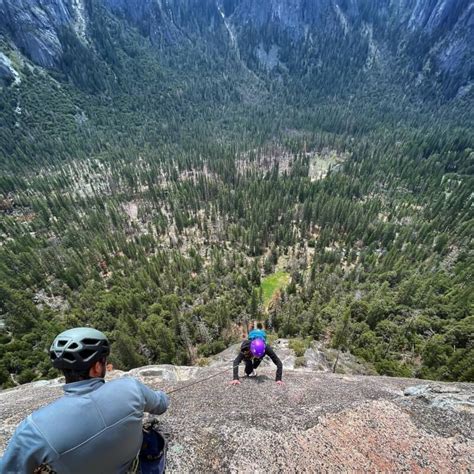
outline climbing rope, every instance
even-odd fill
[[[200,383],[202,383],[220,375],[239,366],[240,364],[237,365],[229,368],[227,368],[221,371],[203,379],[195,381],[186,385],[166,392],[168,395],[179,391],[184,390]]]

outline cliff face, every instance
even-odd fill
[[[107,378],[134,375],[153,388],[166,391],[183,388],[171,395],[170,409],[160,419],[160,426],[169,438],[168,466],[169,472],[284,472],[371,471],[461,472],[470,469],[474,452],[474,388],[472,384],[437,384],[409,379],[336,375],[306,370],[284,370],[285,387],[278,387],[274,381],[274,369],[271,365],[260,370],[257,378],[243,379],[239,387],[228,386],[231,372],[221,373],[222,368],[151,366],[133,370],[129,375],[115,370]],[[18,423],[33,410],[50,402],[61,395],[60,380],[33,383],[0,393],[0,453]],[[197,381],[204,382],[188,386]]]
[[[242,0],[231,9],[230,20],[236,30],[248,34],[249,29],[256,32],[256,43],[265,39],[266,32],[271,31],[273,40],[278,48],[285,47],[278,39],[283,37],[283,41],[303,42],[305,50],[320,49],[318,60],[324,62],[331,55],[323,48],[340,48],[344,43],[367,42],[367,59],[372,65],[374,55],[390,63],[389,70],[401,58],[414,75],[418,73],[417,82],[423,80],[429,72],[432,80],[441,76],[441,81],[455,81],[459,87],[472,81],[474,49],[474,4],[466,0],[440,0],[436,1],[420,0],[374,0],[363,3],[347,0],[320,0],[313,2],[302,0],[273,0],[258,3],[251,0]],[[327,44],[327,38],[334,39]]]
[[[143,34],[151,39],[154,44],[163,45],[175,43],[183,39],[183,34],[175,24],[175,20],[170,14],[170,10],[163,7],[162,3],[154,0],[133,1],[121,0],[107,0],[104,2],[108,9],[122,17],[125,20],[138,27]]]
[[[62,52],[62,46],[58,35],[59,29],[72,21],[71,3],[67,0],[0,0],[0,29],[10,35],[15,45],[37,64],[49,68],[57,66]]]
[[[261,2],[250,0],[162,0],[105,0],[101,3],[89,0],[0,0],[0,30],[35,63],[48,68],[58,67],[63,50],[60,32],[65,27],[72,27],[78,32],[82,23],[82,34],[86,36],[87,8],[92,4],[104,7],[123,21],[136,27],[159,48],[202,42],[211,54],[213,48],[226,48],[231,52],[236,49],[251,68],[254,60],[269,72],[278,66],[289,67],[289,60],[280,50],[299,50],[297,61],[332,64],[335,51],[350,55],[354,44],[365,45],[358,53],[367,55],[356,67],[366,68],[385,61],[391,70],[401,57],[404,63],[418,83],[424,80],[450,82],[456,90],[472,82],[474,47],[474,4],[468,0],[372,0],[362,4],[353,0],[268,0]]]
[[[264,2],[255,2],[251,0],[222,0],[223,4],[228,6],[225,10],[228,15],[261,27],[271,22],[285,28],[297,30],[293,34],[304,35],[305,27],[319,27],[325,29],[331,28],[338,23],[344,23],[344,19],[348,21],[348,26],[353,25],[360,21],[375,23],[391,20],[395,24],[385,24],[385,29],[398,28],[405,30],[420,31],[432,33],[440,29],[445,33],[459,26],[467,26],[472,19],[473,4],[468,0],[372,0],[365,2],[359,2],[355,0],[320,0],[316,1],[302,0],[268,0]]]
[[[425,1],[417,0],[407,26],[408,31],[413,35],[421,34],[423,39],[429,46],[429,52],[425,55],[424,68],[434,67],[437,73],[451,76],[451,80],[456,79],[461,83],[467,84],[472,78],[474,47],[474,3],[467,0],[439,0],[433,3],[432,8],[427,8]]]

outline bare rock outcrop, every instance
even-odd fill
[[[59,38],[59,30],[72,21],[71,8],[68,0],[55,0],[44,2],[37,0],[1,0],[0,5],[0,30],[5,30],[9,32],[16,45],[20,49],[37,64],[50,68],[58,65],[63,48]]]
[[[4,54],[0,51],[0,86],[3,84],[9,84],[13,82],[19,82],[19,74],[14,68],[10,59]]]
[[[435,383],[418,380],[368,376],[342,375],[304,370],[284,370],[284,386],[275,385],[273,367],[263,367],[256,378],[243,378],[240,386],[229,386],[231,373],[220,366],[207,368],[163,366],[148,366],[131,372],[152,387],[171,393],[171,407],[160,419],[162,429],[169,437],[168,472],[342,472],[353,471],[469,472],[474,462],[473,419],[472,405],[474,394],[474,385]],[[28,384],[0,393],[0,451],[4,449],[6,442],[18,423],[33,410],[50,402],[61,395],[61,379]],[[107,376],[111,378],[129,375],[119,371],[113,371]],[[463,402],[456,404],[442,402],[454,398]]]

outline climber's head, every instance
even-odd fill
[[[250,351],[254,357],[261,358],[265,355],[266,347],[265,342],[261,339],[255,339],[251,341],[250,347]]]
[[[75,328],[63,332],[58,335],[53,342],[50,349],[50,356],[54,367],[61,370],[64,374],[66,379],[66,383],[70,383],[91,378],[100,377],[104,377],[106,369],[106,359],[110,352],[110,347],[107,337],[100,331],[90,328]]]

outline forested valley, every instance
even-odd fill
[[[85,45],[67,26],[60,31],[63,53],[60,65],[48,71],[21,57],[5,37],[0,36],[0,48],[17,58],[22,81],[0,87],[0,385],[4,388],[57,374],[50,364],[47,350],[57,332],[73,326],[90,325],[106,333],[113,343],[111,363],[122,370],[149,364],[205,364],[208,358],[241,339],[242,329],[251,321],[262,320],[272,335],[294,339],[306,348],[314,340],[351,353],[382,375],[474,382],[473,250],[472,246],[474,173],[473,92],[455,95],[453,81],[416,92],[406,85],[405,66],[365,68],[368,44],[338,42],[340,55],[318,71],[300,70],[298,65],[312,60],[307,48],[293,44],[295,64],[270,71],[251,58],[252,33],[238,54],[223,43],[224,30],[212,35],[193,23],[193,13],[182,11],[180,19],[203,41],[158,49],[143,32],[105,10],[99,1],[89,0],[87,5],[89,45]],[[286,283],[266,296],[266,278],[282,274]],[[264,41],[288,41],[270,28]],[[342,66],[336,61],[353,57]]]

